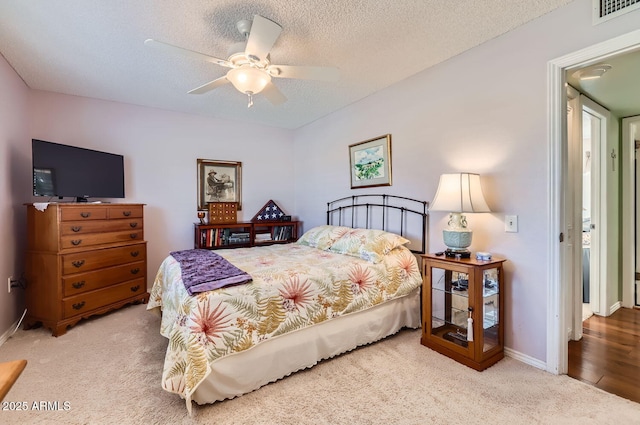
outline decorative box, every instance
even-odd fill
[[[237,223],[237,202],[208,202],[208,216],[209,224],[218,224]]]

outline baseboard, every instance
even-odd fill
[[[512,349],[505,347],[504,350],[505,356],[509,357],[527,364],[539,369],[546,371],[546,363],[532,357],[516,351]]]
[[[12,336],[15,330],[19,324],[21,320],[22,319],[20,319],[15,322],[1,335],[0,336],[0,347]]]
[[[524,363],[545,371],[546,371],[546,363],[537,359],[516,351],[512,349],[505,347],[504,351],[506,356],[513,358]],[[610,309],[610,314],[612,314],[616,311],[621,308],[621,302],[616,302]]]
[[[622,305],[620,301],[618,301],[611,306],[609,310],[609,315],[613,314],[614,313],[622,307]]]
[[[21,324],[26,314],[27,310],[25,309],[23,313],[19,319],[15,322],[1,335],[0,336],[0,347],[16,332],[18,328]]]

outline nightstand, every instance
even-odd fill
[[[481,261],[474,259],[457,259],[427,254],[422,256],[423,262],[423,289],[422,293],[423,311],[423,329],[421,343],[426,346],[459,362],[480,371],[489,367],[504,357],[504,279],[503,264],[505,259],[496,258],[486,261]]]

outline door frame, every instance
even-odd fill
[[[622,210],[621,225],[623,229],[635,229],[635,204],[636,191],[634,173],[636,167],[635,162],[635,137],[640,137],[640,115],[632,117],[624,118],[622,122],[621,167],[622,193]],[[622,287],[622,306],[628,308],[634,307],[636,302],[634,290],[635,286],[636,258],[636,245],[634,240],[637,230],[633,232],[622,232],[622,246],[628,249],[621,249],[622,267],[621,273]],[[632,126],[635,127],[635,135],[632,130]]]
[[[555,374],[566,374],[568,369],[568,335],[571,318],[571,285],[562,284],[567,268],[572,266],[567,255],[562,237],[568,233],[565,227],[566,208],[564,204],[567,164],[567,101],[565,71],[570,69],[589,65],[610,57],[638,49],[640,45],[640,30],[637,30],[550,61],[547,65],[549,127],[548,140],[549,146],[548,150],[549,174],[548,220],[549,226],[547,241],[548,247],[547,261],[548,265],[547,288],[548,297],[547,304],[547,345],[546,370]]]
[[[565,250],[567,254],[566,261],[574,266],[566,268],[565,280],[572,289],[570,294],[573,316],[569,321],[568,340],[580,340],[582,336],[582,317],[578,318],[575,312],[582,308],[582,287],[583,275],[582,262],[582,212],[575,208],[567,208],[566,223],[567,231],[565,239]],[[582,205],[582,191],[578,189],[577,179],[582,180],[582,163],[579,168],[576,158],[581,156],[583,148],[582,107],[580,100],[581,94],[571,86],[567,86],[567,165],[566,174],[568,191],[564,194],[564,202],[570,205]]]
[[[608,249],[609,241],[614,229],[610,229],[609,210],[605,194],[610,177],[607,173],[609,137],[613,125],[610,112],[602,106],[582,94],[580,100],[582,112],[586,112],[600,121],[599,134],[596,139],[592,136],[592,181],[597,183],[591,187],[592,203],[591,212],[592,224],[591,249],[591,267],[590,292],[593,298],[590,303],[594,313],[604,317],[612,313],[610,307],[612,303],[609,294],[607,278],[611,273],[607,260],[611,254]],[[581,311],[575,311],[574,315],[581,320],[582,316]]]
[[[566,267],[565,282],[572,288],[569,293],[570,305],[568,340],[580,340],[582,336],[584,284],[583,226],[584,163],[584,118],[586,114],[599,121],[596,135],[592,124],[590,133],[591,143],[591,163],[590,168],[592,184],[590,186],[590,258],[588,270],[589,280],[590,308],[593,313],[603,316],[609,315],[608,305],[611,301],[608,297],[607,276],[612,268],[606,243],[612,224],[609,219],[608,205],[607,200],[603,193],[610,179],[607,173],[607,151],[609,131],[612,125],[610,112],[605,108],[571,86],[567,86],[567,176],[564,200],[565,204],[567,233],[565,237]]]

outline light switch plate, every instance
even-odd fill
[[[505,232],[518,232],[518,216],[516,215],[505,215]]]

